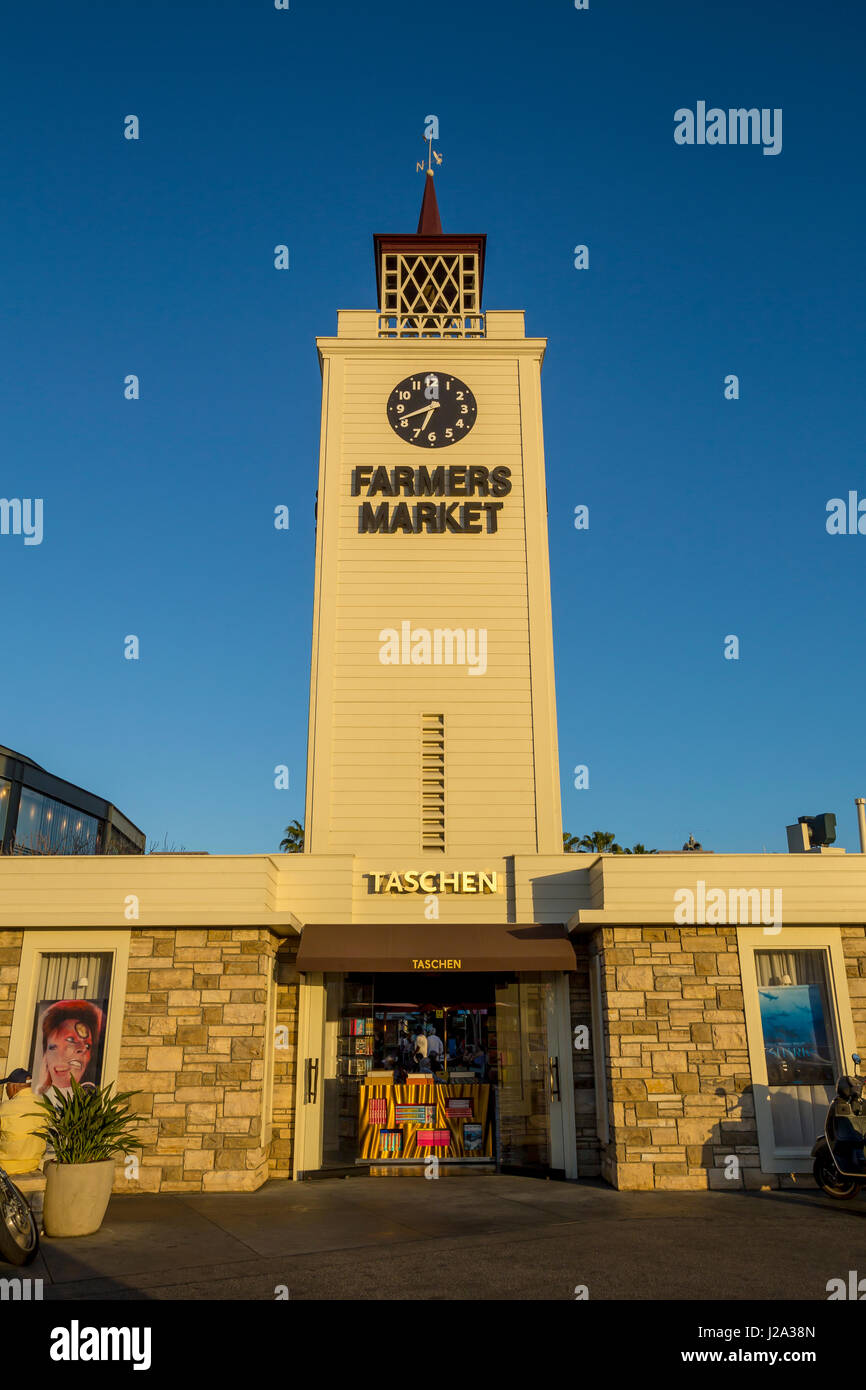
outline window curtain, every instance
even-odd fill
[[[108,953],[85,953],[61,952],[43,954],[41,958],[37,994],[38,1000],[82,999],[98,1000],[109,997],[112,955]],[[85,978],[88,982],[85,987],[76,986],[76,982]]]
[[[757,975],[759,987],[814,984],[822,987],[822,996],[826,988],[826,976],[823,950],[808,950],[780,951],[764,950],[756,952]]]

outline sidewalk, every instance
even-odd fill
[[[334,1299],[387,1300],[417,1299],[418,1271],[424,1271],[427,1299],[574,1300],[575,1285],[588,1285],[591,1299],[724,1299],[825,1300],[827,1281],[858,1268],[866,1276],[866,1199],[834,1204],[820,1193],[809,1191],[753,1193],[623,1193],[592,1182],[565,1184],[504,1175],[457,1180],[352,1178],[300,1183],[271,1182],[254,1194],[113,1196],[102,1230],[89,1238],[43,1241],[38,1259],[25,1273],[45,1279],[44,1299],[274,1300],[276,1286],[286,1286],[291,1300]],[[0,1277],[16,1273],[4,1264]]]

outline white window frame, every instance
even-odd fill
[[[810,1147],[780,1150],[776,1144],[769,1104],[769,1094],[755,955],[759,950],[822,950],[825,956],[831,1023],[841,1055],[841,1066],[846,1070],[852,1053],[857,1047],[848,989],[844,951],[839,927],[790,927],[786,928],[738,927],[737,931],[749,1057],[762,1171],[769,1173],[810,1172],[812,1167]]]
[[[103,1056],[101,1086],[117,1081],[119,1072],[131,931],[71,930],[43,932],[24,930],[8,1055],[8,1067],[29,1066],[29,1053],[37,994],[41,957],[46,954],[79,954],[99,952],[112,954],[107,1027]]]

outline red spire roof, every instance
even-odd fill
[[[376,233],[373,238],[377,285],[377,304],[382,305],[382,285],[383,255],[394,254],[415,257],[464,254],[475,255],[478,259],[477,301],[480,305],[483,282],[486,239],[485,234],[445,234],[442,229],[432,169],[425,172],[423,195],[417,233]]]
[[[427,171],[421,208],[416,235],[442,235],[442,228],[435,188],[433,169]]]

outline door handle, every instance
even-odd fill
[[[554,1057],[552,1055],[549,1059],[550,1089],[550,1098],[557,1101],[561,1101],[559,1069],[559,1061],[558,1056]]]
[[[305,1059],[305,1104],[315,1104],[317,1100],[319,1069],[319,1058],[309,1058]]]

